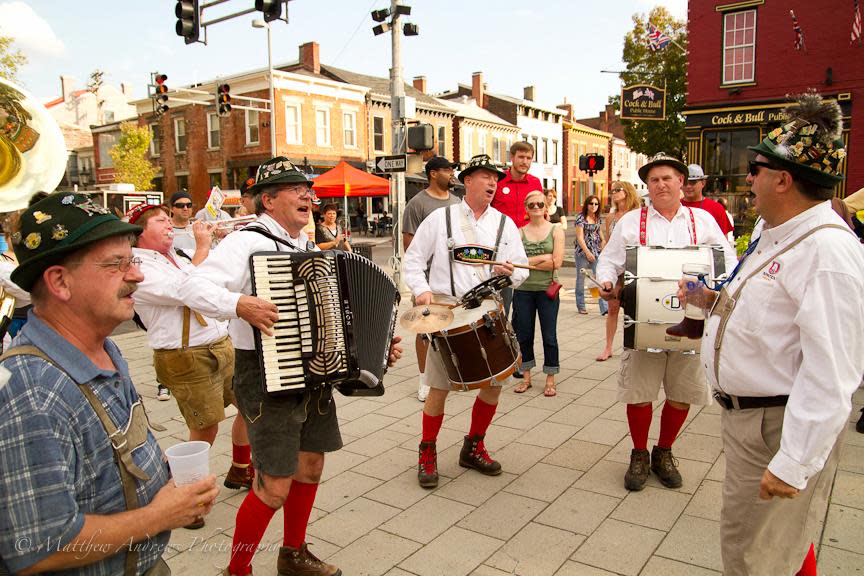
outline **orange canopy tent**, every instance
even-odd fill
[[[343,160],[333,168],[313,179],[313,189],[319,198],[327,198],[344,197],[344,218],[348,218],[347,197],[364,197],[388,195],[390,191],[390,181],[355,168]]]

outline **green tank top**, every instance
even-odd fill
[[[557,270],[553,271],[549,270],[531,270],[528,277],[517,289],[523,291],[545,291],[553,278],[557,281],[558,277]],[[529,257],[545,254],[552,254],[554,245],[553,234],[555,227],[553,224],[548,234],[542,241],[532,241],[527,239],[524,233],[524,229],[520,229],[520,233],[526,254]]]

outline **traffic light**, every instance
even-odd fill
[[[591,173],[598,172],[604,169],[605,165],[605,159],[603,155],[599,154],[595,154],[591,154],[581,155],[579,158],[579,170]]]
[[[282,8],[283,0],[255,0],[255,10],[262,11],[264,20],[268,22],[279,19],[282,14]]]
[[[175,14],[177,18],[175,29],[177,35],[184,38],[186,44],[194,43],[199,41],[200,28],[199,7],[199,0],[177,0],[175,8]]]
[[[167,75],[155,73],[153,78],[155,82],[153,98],[153,110],[156,116],[159,117],[169,109],[167,103],[169,99],[168,94],[169,89],[165,83],[167,79]]]
[[[232,103],[231,105],[232,98],[230,94],[230,86],[227,84],[221,84],[217,86],[216,97],[217,112],[220,117],[225,117],[230,115],[232,108]]]

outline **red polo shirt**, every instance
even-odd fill
[[[508,169],[505,177],[498,181],[496,193],[492,201],[491,206],[511,218],[519,229],[529,222],[529,218],[526,212],[524,202],[529,192],[543,190],[540,180],[535,176],[528,174],[521,180],[517,181],[512,179],[510,169]]]
[[[717,222],[724,235],[733,230],[726,211],[720,203],[712,199],[703,197],[701,201],[695,202],[681,201],[682,206],[700,208],[710,213]]]

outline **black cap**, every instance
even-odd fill
[[[191,196],[185,189],[172,194],[170,200],[170,204],[173,205],[176,201],[184,198],[192,200]]]
[[[458,167],[458,164],[449,161],[446,157],[440,156],[435,156],[428,160],[425,166],[425,172],[428,177],[432,170],[436,170],[450,168],[454,169]]]

